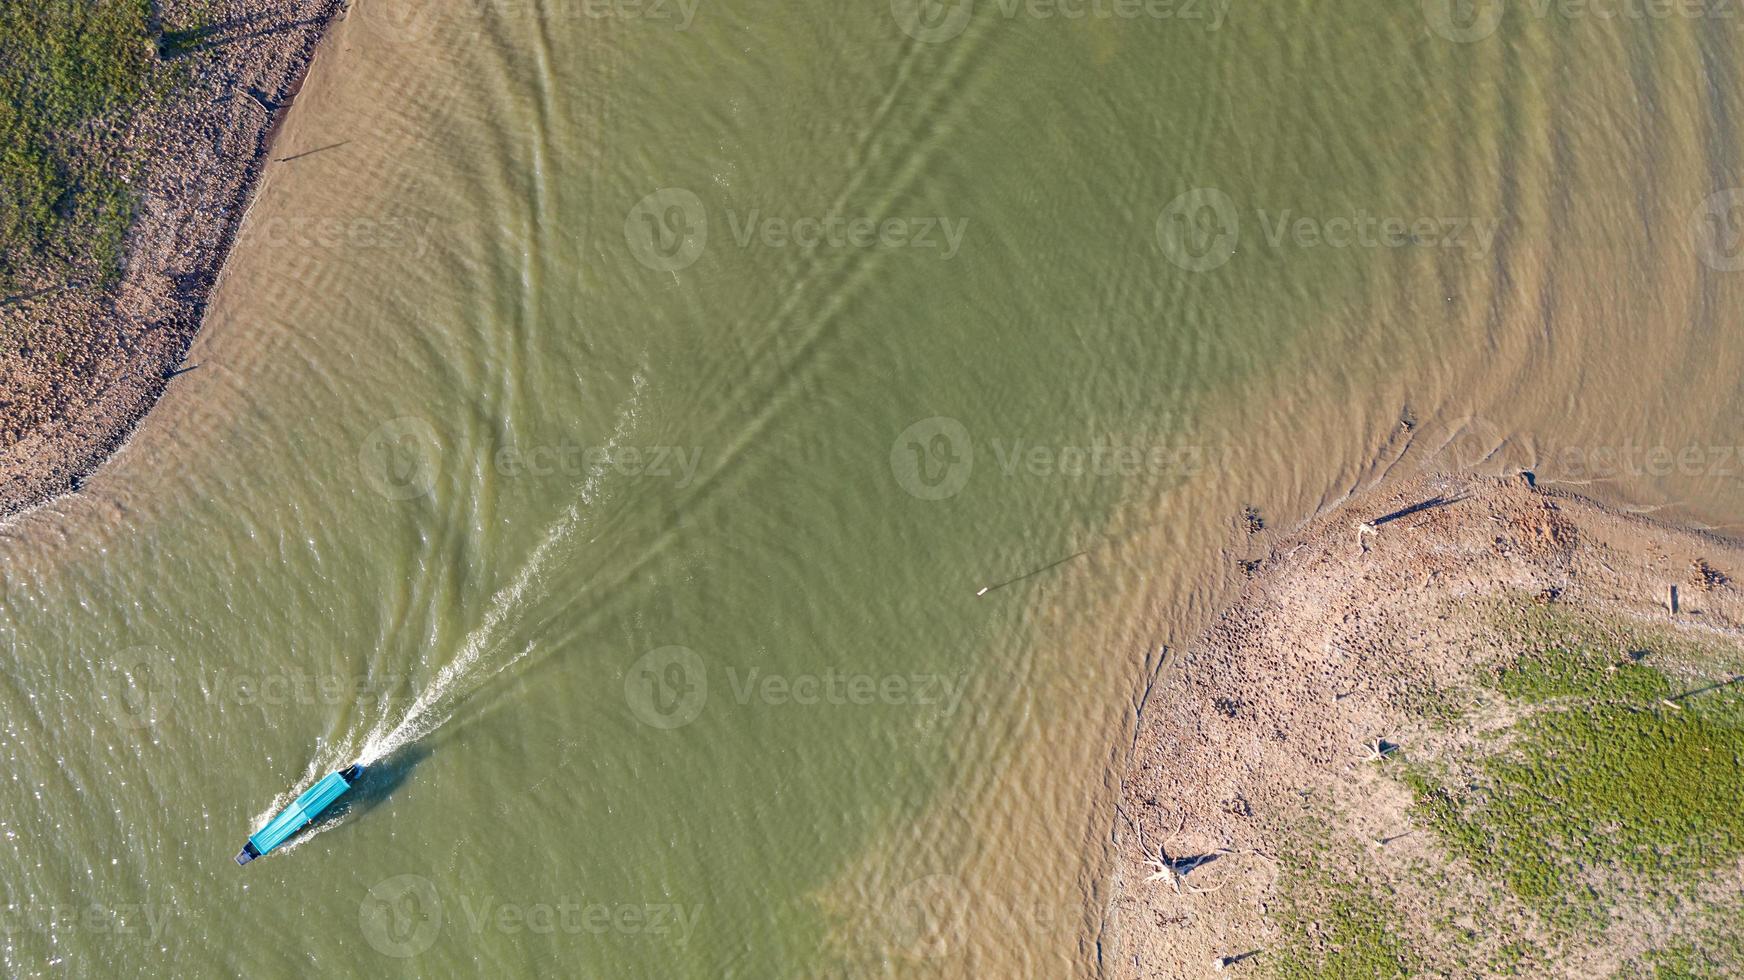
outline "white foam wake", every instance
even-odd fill
[[[486,656],[496,650],[495,639],[504,625],[520,617],[529,590],[539,581],[547,563],[581,526],[599,496],[612,456],[635,424],[645,380],[639,371],[633,378],[633,389],[627,402],[619,410],[616,423],[601,458],[578,485],[576,497],[553,524],[510,584],[495,593],[481,623],[467,635],[458,653],[417,696],[391,728],[388,716],[379,720],[366,739],[357,761],[369,764],[410,743],[426,737],[447,721],[456,705],[482,683],[527,656],[536,647],[532,643],[508,659],[493,662]]]

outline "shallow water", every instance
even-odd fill
[[[1435,4],[1158,5],[1137,16],[1039,16],[1051,6],[934,7],[711,3],[651,7],[486,3],[401,7],[364,0],[330,38],[279,143],[282,156],[344,143],[271,169],[184,374],[123,455],[82,494],[2,530],[0,824],[7,975],[354,975],[556,971],[577,975],[1057,975],[1094,972],[1103,948],[1104,848],[1133,713],[1164,649],[1187,643],[1264,543],[1240,530],[1244,506],[1287,528],[1376,480],[1425,468],[1528,468],[1607,498],[1733,533],[1741,500],[1739,302],[1738,25],[1722,18],[1607,19],[1521,3],[1447,21]],[[323,773],[362,756],[375,766],[348,809],[285,852],[238,870],[229,858],[264,816]]]

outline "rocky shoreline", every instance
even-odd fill
[[[112,147],[112,166],[134,194],[134,213],[123,250],[123,268],[111,284],[46,283],[0,300],[0,334],[19,340],[0,351],[0,520],[78,489],[84,479],[121,448],[169,384],[201,325],[207,303],[268,160],[276,130],[299,90],[328,26],[345,12],[345,0],[225,0],[201,4],[180,0],[153,5],[159,23],[192,23],[197,11],[204,26],[181,33],[176,52],[159,57],[155,92],[100,134]]]
[[[1694,805],[1659,798],[1683,786],[1736,787],[1733,751],[1744,716],[1744,596],[1732,583],[1744,553],[1727,541],[1617,513],[1589,501],[1540,489],[1526,478],[1436,478],[1361,497],[1271,544],[1235,603],[1188,649],[1170,651],[1142,717],[1114,828],[1114,879],[1099,944],[1109,977],[1198,977],[1233,968],[1252,976],[1626,976],[1687,957],[1744,965],[1744,945],[1729,924],[1744,905],[1744,880],[1727,823],[1702,824],[1696,817],[1737,812],[1727,789]],[[1667,780],[1660,771],[1686,759],[1690,775]],[[1591,727],[1604,737],[1577,741]]]

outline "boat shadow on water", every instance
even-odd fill
[[[404,784],[415,767],[431,754],[429,749],[418,745],[408,745],[366,766],[362,775],[341,798],[314,820],[304,833],[312,835],[351,816],[362,816],[383,802]]]

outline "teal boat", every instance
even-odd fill
[[[240,865],[244,865],[278,847],[317,817],[323,811],[342,796],[362,775],[364,766],[358,764],[326,776],[300,795],[287,807],[251,836],[234,860]]]

